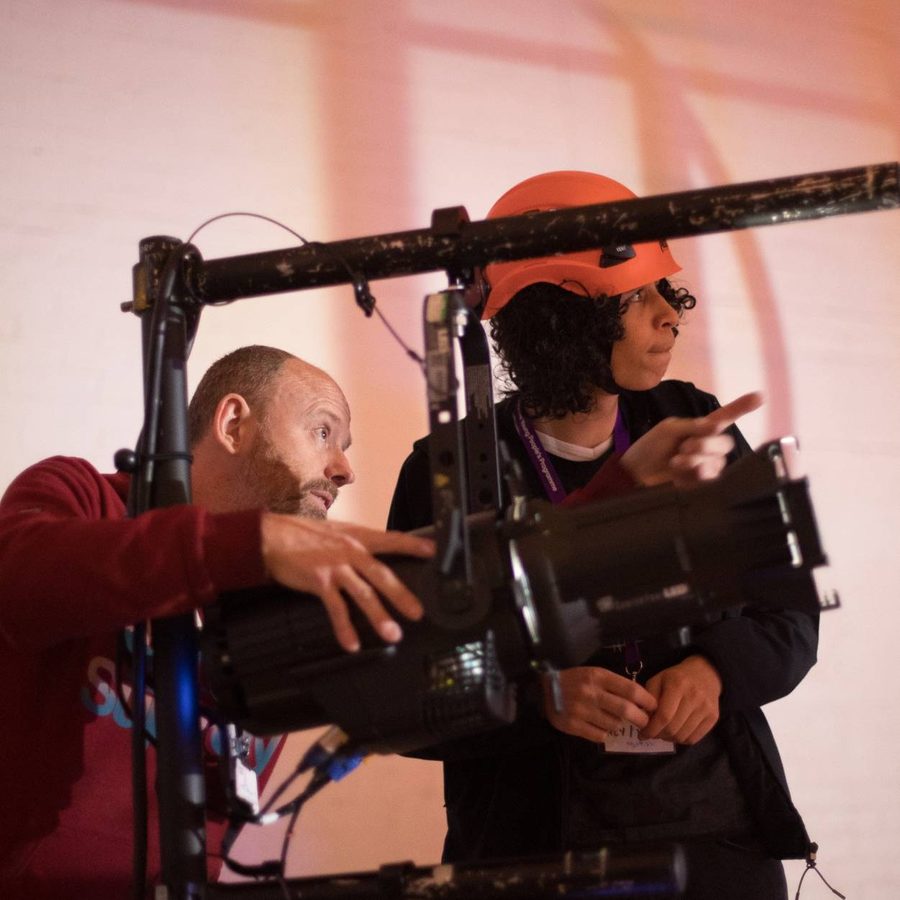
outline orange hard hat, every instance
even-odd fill
[[[676,273],[681,270],[664,241],[634,244],[620,244],[604,248],[544,257],[489,264],[484,268],[484,277],[490,289],[482,315],[483,320],[492,317],[522,288],[537,282],[547,282],[586,296],[615,296]],[[577,171],[555,171],[531,177],[510,189],[492,207],[485,218],[493,219],[540,211],[633,199],[637,196],[622,184],[599,174]]]

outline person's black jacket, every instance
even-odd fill
[[[756,832],[769,854],[779,858],[803,858],[810,841],[801,818],[791,801],[775,741],[760,707],[790,693],[816,661],[818,619],[793,611],[765,611],[748,606],[694,632],[688,652],[704,654],[721,675],[720,720],[715,729],[724,746],[756,828]],[[516,723],[478,737],[445,743],[419,755],[443,760],[448,829],[444,852],[445,861],[462,861],[568,850],[567,812],[561,799],[565,794],[572,743],[581,740],[556,731],[541,715],[535,691],[535,703],[522,703]],[[702,417],[719,406],[715,398],[685,382],[667,381],[647,392],[621,392],[620,405],[632,442],[665,417]],[[430,477],[426,439],[416,442],[399,475],[387,527],[409,531],[431,523]],[[542,488],[524,452],[512,421],[510,397],[497,405],[498,436],[520,460],[528,494],[542,497]],[[751,451],[736,428],[731,428],[736,444],[732,459]],[[582,486],[568,483],[569,491]]]

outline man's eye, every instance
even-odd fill
[[[317,437],[324,441],[328,439],[329,433],[327,427],[322,426],[315,429],[315,433]]]

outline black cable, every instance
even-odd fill
[[[214,222],[231,217],[250,217],[262,220],[281,228],[296,238],[306,247],[322,249],[347,271],[353,288],[356,301],[367,317],[375,313],[407,356],[415,362],[425,373],[425,363],[421,356],[405,342],[376,305],[376,298],[372,295],[365,275],[352,269],[346,259],[336,253],[329,245],[317,241],[311,242],[289,226],[273,218],[258,213],[241,211],[233,211],[216,215],[208,219],[195,228],[184,243],[189,245],[200,231]],[[210,305],[226,305],[233,301],[223,301],[223,303]]]
[[[265,805],[260,811],[260,817],[271,811],[275,803],[296,780],[302,774],[298,769],[291,773],[276,790]]]
[[[206,220],[196,227],[184,243],[187,244],[191,243],[198,233],[209,225],[215,222],[226,218],[235,217],[250,217],[262,220],[281,228],[296,237],[302,244],[307,245],[311,243],[308,240],[290,227],[275,219],[259,213],[243,211],[232,211],[224,213],[218,214]]]
[[[133,700],[131,713],[132,727],[131,745],[132,757],[133,845],[133,879],[132,883],[134,900],[143,900],[145,893],[147,862],[148,816],[147,803],[147,776],[144,744],[145,724],[145,709],[144,698],[146,686],[146,624],[140,621],[133,628],[132,677],[132,696]]]
[[[132,704],[124,694],[124,686],[126,681],[130,676],[133,683],[133,676],[126,674],[126,665],[130,669],[133,664],[133,653],[128,650],[126,642],[127,629],[123,629],[117,637],[115,665],[116,679],[115,689],[117,697],[124,713],[128,720],[133,723]],[[145,691],[148,689],[152,691],[152,677],[147,669],[146,660],[146,650],[141,652],[144,657],[145,681]],[[144,740],[154,747],[159,746],[155,736],[144,726]]]
[[[290,895],[286,881],[287,876],[286,869],[288,849],[293,836],[295,827],[302,807],[302,804],[297,804],[294,809],[285,832],[283,840],[279,863],[280,862],[279,883],[284,893],[286,900],[290,900]]]
[[[317,770],[306,787],[298,796],[275,811],[274,818],[281,818],[290,813],[291,819],[279,859],[266,861],[255,865],[246,865],[231,858],[230,849],[239,833],[239,827],[231,826],[223,837],[221,855],[224,864],[232,871],[243,876],[256,877],[274,877],[283,881],[285,877],[286,856],[295,823],[300,811],[307,801],[333,780],[325,770]],[[258,823],[264,814],[261,812],[255,819]],[[271,799],[265,808],[269,809],[273,805]]]
[[[425,360],[408,345],[403,340],[383,314],[380,308],[374,307],[374,311],[380,319],[389,332],[400,345],[408,357],[418,365],[422,371],[423,375],[427,376]]]
[[[301,795],[289,804],[282,808],[286,813],[291,810],[291,817],[284,836],[280,858],[280,875],[282,886],[287,894],[286,886],[284,882],[286,875],[286,865],[289,846],[294,834],[295,826],[301,810],[307,801],[333,780],[324,770],[317,770]]]

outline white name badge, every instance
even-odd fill
[[[652,754],[670,754],[675,752],[675,746],[673,742],[660,739],[640,739],[639,734],[639,729],[629,722],[614,731],[609,732],[603,745],[606,752],[611,753]]]

